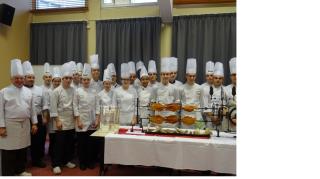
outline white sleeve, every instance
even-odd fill
[[[37,124],[38,123],[36,109],[34,99],[35,99],[33,94],[32,93],[31,105],[30,103],[31,107],[30,112],[31,116],[31,120],[32,124]]]
[[[73,104],[74,116],[79,116],[80,115],[79,110],[79,91],[77,90],[74,91],[73,100]]]
[[[0,127],[5,127],[5,113],[4,115],[5,108],[4,93],[4,89],[0,91]]]
[[[50,106],[50,95],[49,90],[46,90],[43,94],[43,99],[42,97],[43,101],[43,109],[41,110],[46,110],[50,108],[49,104]]]
[[[96,99],[95,102],[96,107],[95,105],[96,110],[94,111],[96,111],[96,115],[99,115],[100,113],[101,100],[101,96],[99,94],[95,96]]]
[[[57,90],[54,90],[52,93],[52,95],[50,95],[50,117],[58,117],[58,101],[59,95]]]

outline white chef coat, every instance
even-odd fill
[[[76,89],[74,94],[73,103],[74,116],[80,116],[80,120],[83,124],[83,128],[81,130],[76,124],[75,126],[76,132],[84,132],[88,130],[97,130],[91,127],[95,122],[96,106],[96,100],[97,96],[93,91],[92,93],[93,88],[87,88],[81,87],[77,89]]]
[[[149,82],[148,86],[152,87],[152,88],[156,87],[160,84],[157,80],[156,82],[152,84],[152,83]]]
[[[151,101],[151,96],[153,88],[149,86],[146,87],[140,86],[138,89],[139,106],[139,114],[141,118],[148,118],[151,113],[151,111],[145,106],[148,106]],[[149,119],[142,119],[142,124],[143,126],[147,126]]]
[[[200,85],[196,84],[196,83],[191,86],[189,84],[185,83],[181,88],[181,101],[182,105],[196,105],[194,106],[200,107],[201,95],[201,90]],[[190,112],[184,111],[183,109],[182,114],[182,119],[184,116],[188,116],[196,118],[197,121],[201,121],[202,119],[201,110],[197,110]],[[181,128],[187,128],[191,129],[195,128],[195,125],[186,125],[183,123],[181,123]]]
[[[209,91],[210,93],[210,84],[209,86],[206,82],[202,87],[202,103],[204,107],[207,107],[211,109],[205,110],[203,111],[208,112],[212,112],[215,114],[213,115],[218,115],[218,108],[223,102],[223,105],[227,105],[228,104],[228,100],[227,96],[226,91],[223,86],[218,87],[214,87],[212,84],[213,90],[212,100]],[[227,130],[227,125],[228,123],[227,118],[224,117],[223,122],[222,120],[222,125],[218,127],[219,129],[224,131]],[[214,129],[214,125],[212,125],[212,122],[207,122],[207,127],[212,129],[213,127]],[[214,105],[215,106],[214,111],[212,111],[212,105]],[[208,121],[212,120],[208,118],[207,118]],[[223,99],[222,101],[222,97],[223,95]]]
[[[41,115],[42,113],[43,108],[44,104],[44,93],[43,88],[35,85],[33,87],[29,88],[32,92],[34,100],[35,106],[35,108],[37,115]]]
[[[114,89],[114,92],[112,100],[112,104],[117,107],[119,108],[119,121],[120,125],[131,125],[131,122],[136,113],[136,105],[137,95],[136,90],[132,87],[127,90],[125,90],[121,87]]]
[[[230,111],[234,108],[236,108],[236,96],[238,95],[233,96],[232,93],[232,89],[234,86],[235,85],[231,84],[227,86],[226,85],[225,90],[227,95],[228,101],[229,112],[232,112]],[[230,122],[229,125],[229,129],[233,131],[236,131],[236,126],[232,126]]]
[[[74,88],[71,87],[65,90],[61,84],[60,86],[54,89],[52,94],[50,98],[50,113],[51,117],[59,117],[59,118],[62,123],[62,130],[70,130],[75,128],[75,124],[73,112],[73,102]],[[54,130],[57,130],[56,125],[53,126]]]
[[[103,90],[103,82],[99,80],[98,81],[94,81],[92,78],[90,82],[90,87],[88,87],[93,89],[91,91],[95,93],[96,94],[97,94],[101,91]]]
[[[71,88],[72,86],[75,90],[81,87],[82,86],[79,81],[78,85],[77,83],[76,85],[73,81],[71,84]]]
[[[179,89],[174,85],[170,83],[166,84],[168,85],[162,85],[164,84],[160,83],[157,88],[153,88],[151,97],[151,101],[154,102],[164,104],[176,103],[180,103],[179,93]],[[156,110],[155,115],[160,115],[164,117],[166,117],[172,115],[177,115],[177,112],[167,111],[157,111]],[[178,126],[178,122],[174,124],[168,123],[164,121],[161,125],[163,127],[176,127]]]
[[[136,78],[133,84],[133,87],[137,90],[138,90],[141,84],[140,80],[137,78]]]
[[[13,85],[9,85],[11,86],[6,87],[0,91],[0,127],[6,127],[7,133],[7,137],[1,137],[0,142],[0,149],[8,150],[12,150],[21,149],[30,146],[31,142],[30,129],[30,124],[29,120],[31,120],[32,124],[37,124],[37,117],[35,109],[34,98],[33,98],[31,90],[25,87],[18,88]]]
[[[51,110],[50,109],[50,97],[52,96],[53,90],[52,88],[49,89],[44,92],[44,101],[43,110],[49,110],[49,114]],[[55,125],[55,121],[53,120],[52,119],[50,114],[50,119],[48,123],[48,132],[51,133],[55,133],[55,130],[54,132],[53,126]]]
[[[96,106],[96,114],[100,114],[101,110],[100,112],[102,106],[111,106],[112,104],[112,99],[113,95],[114,91],[113,93],[114,90],[111,89],[107,92],[106,90],[102,90],[102,91],[98,93],[97,97]]]

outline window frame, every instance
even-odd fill
[[[156,1],[158,2],[153,2],[137,3],[132,3],[131,4],[131,0],[129,0],[130,2],[129,4],[117,4],[116,6],[115,1],[116,0],[112,0],[112,3],[108,4],[110,3],[104,3],[104,0],[101,0],[101,8],[105,8],[120,7],[133,7],[148,6],[155,6],[159,5],[159,0]]]
[[[34,13],[40,13],[57,12],[61,12],[74,11],[81,12],[88,11],[89,9],[89,0],[85,0],[85,6],[83,7],[74,7],[60,8],[56,8],[40,9],[36,9],[37,4],[37,0],[32,0],[32,8],[31,12]]]

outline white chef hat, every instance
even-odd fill
[[[51,75],[50,65],[47,61],[44,65],[44,75]]]
[[[77,71],[78,73],[82,73],[83,69],[83,67],[82,63],[77,63]]]
[[[53,75],[52,79],[57,78],[61,78],[61,75],[59,67],[54,67],[53,70]]]
[[[230,74],[236,74],[236,57],[234,57],[232,58],[231,59],[229,62],[230,72]]]
[[[142,61],[138,61],[136,64],[136,69],[137,71],[143,68],[141,67],[145,65],[144,64]]]
[[[189,74],[196,74],[197,64],[196,59],[194,58],[188,58],[187,60],[186,73]]]
[[[129,73],[131,74],[135,74],[136,72],[135,67],[135,63],[133,61],[129,61],[128,63],[129,67]]]
[[[91,68],[94,69],[99,69],[99,65],[98,54],[95,54],[90,56],[90,60]]]
[[[84,67],[82,73],[82,78],[91,78],[91,68],[90,64],[86,63],[85,62]]]
[[[107,67],[104,71],[103,78],[103,82],[106,81],[112,81],[112,71],[111,73],[110,68]]]
[[[156,64],[154,60],[150,60],[148,64],[148,72],[151,73],[157,73]]]
[[[178,59],[175,57],[170,57],[170,72],[177,72],[178,68]]]
[[[31,63],[28,61],[24,61],[26,62],[23,62],[22,66],[23,65],[24,76],[25,75],[34,75],[34,73]]]
[[[214,71],[213,75],[216,76],[224,76],[224,71],[223,64],[220,62],[216,62],[214,67]]]
[[[162,58],[161,59],[161,72],[164,73],[169,73],[170,71],[170,64],[171,66],[170,61],[171,60],[170,57],[164,57]]]
[[[213,74],[214,72],[214,62],[210,61],[209,61],[207,62],[206,63],[206,74]]]
[[[140,78],[144,76],[148,76],[148,72],[144,65],[141,67],[140,76]]]
[[[116,72],[115,67],[113,63],[109,63],[107,67],[109,70],[111,74],[112,75],[116,75]]]
[[[72,67],[70,63],[68,62],[69,63],[64,63],[62,66],[62,77],[71,76],[72,77],[73,76],[72,71]]]
[[[75,62],[74,61],[70,61],[69,64],[71,65],[71,69],[73,74],[77,73],[77,67]]]
[[[21,60],[19,59],[12,59],[11,62],[11,77],[18,76],[24,76],[23,69],[21,62]]]
[[[129,66],[127,63],[122,63],[121,66],[121,78],[129,78],[130,77]]]

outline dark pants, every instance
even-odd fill
[[[13,176],[21,173],[25,171],[27,159],[27,148],[22,148],[24,149],[12,150],[1,150],[2,166],[2,175],[5,176]]]
[[[55,136],[55,140],[53,156],[52,165],[53,167],[62,166],[66,164],[72,160],[73,156],[73,151],[74,143],[73,145],[74,139],[74,133],[75,133],[74,129],[70,130],[56,130]]]
[[[53,157],[53,155],[55,143],[56,138],[55,140],[55,133],[49,133],[49,152],[48,152],[51,159],[52,161]]]
[[[82,132],[77,132],[77,137],[78,137],[77,141],[78,143],[77,147],[78,153],[78,157],[80,165],[88,166],[94,164],[96,155],[97,154],[95,148],[96,150],[95,141],[89,136],[95,131],[88,130],[90,131]]]
[[[40,115],[37,116],[38,121],[37,125],[38,129],[37,133],[31,135],[31,158],[33,163],[39,162],[43,159],[45,152],[45,148],[46,134],[47,130],[46,125],[43,125],[42,116]]]
[[[94,163],[101,161],[98,159],[101,159],[99,158],[104,156],[101,156],[100,146],[100,142],[98,138],[96,137],[90,137],[90,143],[92,146],[92,150],[91,148],[93,155],[92,154],[93,162],[96,162]],[[89,135],[90,135],[96,131],[94,130],[89,130]],[[102,152],[104,152],[103,150]]]

